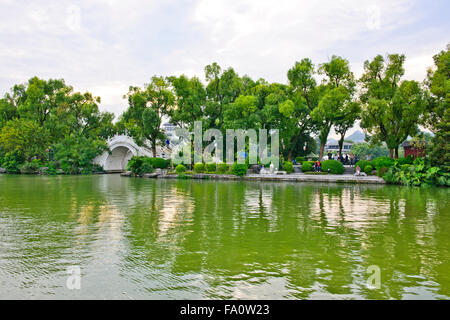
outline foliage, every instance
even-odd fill
[[[335,160],[326,160],[321,162],[323,172],[328,172],[328,169],[330,169],[330,173],[335,174],[343,174],[345,169],[344,168],[343,164],[339,161]]]
[[[234,163],[231,168],[231,170],[232,174],[238,176],[242,176],[246,175],[248,168],[246,164],[242,164]]]
[[[450,43],[445,50],[434,56],[435,68],[428,70],[427,82],[425,82],[429,92],[427,107],[427,112],[425,115],[426,124],[435,134],[432,140],[432,143],[428,151],[429,156],[433,164],[440,167],[447,172],[450,172],[450,96],[449,92],[450,74]]]
[[[400,167],[397,163],[389,169],[387,173],[382,178],[388,183],[395,184],[399,184],[411,186],[421,186],[428,185],[445,186],[450,187],[450,174],[442,170],[441,168],[433,166],[428,160],[421,158],[417,158],[412,165],[405,164]]]
[[[95,157],[107,150],[106,142],[97,138],[91,137],[88,138],[80,135],[72,135],[67,137],[59,143],[54,146],[55,154],[54,153],[55,160],[59,161],[64,172],[70,174],[77,174],[83,169],[87,172],[92,171],[92,162]]]
[[[198,163],[194,165],[194,172],[199,173],[203,173],[205,171],[205,167],[203,163]]]
[[[385,142],[390,151],[390,157],[399,158],[398,149],[400,144],[408,138],[406,137],[415,135],[418,131],[418,125],[425,108],[425,104],[424,93],[419,83],[415,81],[400,81],[405,72],[403,67],[405,59],[405,55],[393,54],[389,54],[386,60],[380,55],[376,56],[372,61],[366,61],[364,64],[364,73],[360,79],[360,83],[362,87],[360,98],[363,104],[362,120],[360,126],[371,134],[370,138],[373,143]]]
[[[2,165],[7,172],[8,173],[16,174],[20,173],[20,166],[25,162],[25,158],[23,154],[20,150],[14,150],[16,151],[9,152],[4,156]]]
[[[169,110],[175,103],[175,94],[170,90],[168,81],[161,77],[153,76],[150,83],[146,85],[143,89],[138,87],[130,87],[126,96],[129,106],[119,119],[118,126],[120,132],[125,133],[133,137],[138,145],[146,146],[149,141],[148,147],[153,151],[153,157],[156,157],[156,148],[159,143],[161,146],[166,137],[162,126],[162,117],[169,114]]]
[[[38,158],[43,162],[52,160],[58,150],[61,164],[68,172],[78,173],[81,166],[85,172],[90,171],[91,161],[99,149],[104,150],[105,140],[115,134],[115,129],[112,122],[113,114],[99,111],[98,104],[101,100],[88,92],[83,93],[75,92],[72,87],[65,84],[64,80],[54,79],[44,80],[33,76],[27,83],[15,85],[0,101],[0,153],[14,152],[19,151],[22,157],[29,162],[34,158]],[[18,166],[9,161],[10,170],[17,171]],[[23,168],[26,172],[34,170],[27,163]]]
[[[37,172],[42,165],[41,161],[38,159],[34,159],[30,161],[23,163],[19,168],[21,173],[26,174],[33,174]]]
[[[382,177],[388,172],[389,168],[384,167],[380,167],[382,168],[377,169],[377,175],[380,177]]]
[[[374,169],[372,165],[366,165],[364,169],[364,171],[367,175],[371,175],[373,170]]]
[[[22,119],[14,119],[7,122],[0,131],[0,148],[6,152],[20,151],[26,159],[31,160],[32,156],[37,156],[43,158],[45,154],[45,149],[49,141],[49,132],[46,130],[35,121]]]
[[[208,163],[207,165],[206,163],[206,168],[208,172],[215,172],[216,170],[216,163]]]
[[[372,166],[376,169],[383,168],[388,168],[394,165],[395,161],[394,159],[387,157],[379,157],[377,158],[376,158],[371,161]]]
[[[382,145],[372,145],[372,146],[367,143],[363,142],[364,143],[357,143],[352,145],[352,147],[351,152],[355,155],[360,159],[365,159],[369,157],[372,159],[389,155],[389,150],[386,146]]]
[[[321,65],[318,71],[325,76],[323,90],[323,94],[319,102],[318,107],[311,112],[311,116],[314,121],[319,124],[319,137],[320,143],[319,160],[323,159],[325,145],[332,126],[335,125],[339,132],[345,136],[345,133],[358,117],[359,109],[359,103],[352,102],[355,86],[354,76],[350,69],[349,61],[337,56],[332,56],[330,61]],[[347,113],[351,111],[356,113],[353,115]]]
[[[294,170],[294,168],[292,162],[288,161],[285,161],[283,167],[284,165],[284,169],[288,174],[293,172]]]
[[[410,155],[407,157],[400,158],[396,161],[401,167],[401,165],[408,164],[410,165],[413,164],[414,160],[414,157],[411,155]]]
[[[308,172],[312,171],[313,166],[314,162],[315,161],[304,161],[302,164],[301,168],[302,172]]]
[[[182,174],[186,172],[186,169],[184,165],[180,164],[176,166],[175,171],[178,174]]]
[[[304,161],[305,161],[304,157],[296,157],[296,163],[298,164],[303,162]]]
[[[141,176],[146,173],[150,173],[153,172],[153,168],[152,163],[153,158],[141,156],[133,156],[128,162],[127,166],[127,170],[130,170],[133,174],[137,176]]]
[[[168,167],[170,164],[170,159],[166,160],[162,158],[154,157],[152,158],[148,158],[153,168],[157,168],[164,169],[168,168]]]
[[[373,168],[371,161],[363,160],[358,161],[355,165],[355,170],[356,172],[356,167],[359,166],[361,170],[361,172],[365,172],[365,170],[366,166],[371,165]]]
[[[229,168],[228,164],[224,163],[220,163],[219,162],[218,167],[217,169],[219,173],[226,173],[229,169]]]

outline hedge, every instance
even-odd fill
[[[296,163],[303,163],[305,161],[304,158],[299,156],[300,157],[296,157]]]
[[[155,157],[153,158],[148,158],[151,159],[151,163],[154,168],[166,169],[170,164],[170,159],[166,160],[162,158]]]
[[[291,173],[295,170],[294,169],[292,162],[287,161],[285,162],[284,163],[284,169],[287,173]]]
[[[229,169],[229,168],[228,164],[224,163],[220,163],[219,165],[218,163],[218,169],[217,169],[219,173],[224,173],[228,171]]]
[[[335,160],[325,160],[321,162],[323,172],[328,172],[328,168],[329,169],[331,170],[329,172],[333,174],[343,174],[344,172],[344,168],[343,164],[339,161]]]
[[[366,172],[364,171],[366,166],[368,165],[372,165],[372,162],[370,161],[365,160],[362,160],[358,161],[355,165],[355,170],[356,172],[356,167],[359,166],[361,170],[361,172]]]
[[[370,175],[372,173],[373,169],[372,165],[369,165],[365,166],[364,172],[368,175]]]
[[[129,161],[127,165],[127,169],[131,171],[134,175],[138,175],[139,176],[144,174],[145,173],[149,173],[153,172],[152,158],[139,156],[133,156]],[[67,170],[62,169],[65,171]]]
[[[216,170],[216,163],[209,163],[205,165],[208,172],[215,172]]]
[[[179,164],[175,169],[176,173],[179,174],[184,173],[186,170],[185,166],[181,164]]]
[[[205,171],[205,167],[203,163],[198,163],[194,165],[194,172],[199,173],[203,173]]]
[[[302,172],[308,172],[312,171],[312,169],[314,161],[304,161],[301,166]]]
[[[244,176],[247,172],[248,168],[246,164],[242,164],[234,163],[232,166],[231,170],[232,174],[236,175],[237,176]]]
[[[372,167],[376,169],[384,168],[388,168],[394,165],[395,164],[395,160],[391,158],[387,157],[380,157],[373,159],[371,162]]]

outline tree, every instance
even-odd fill
[[[450,43],[445,50],[434,56],[435,69],[428,69],[428,74],[425,83],[429,91],[429,95],[427,101],[427,111],[425,119],[425,124],[432,130],[435,135],[432,141],[429,154],[431,161],[435,164],[443,167],[445,170],[450,171],[450,90]]]
[[[376,56],[372,62],[366,61],[364,64],[364,73],[360,80],[362,88],[360,98],[363,105],[361,127],[367,130],[371,135],[371,139],[373,143],[385,142],[390,150],[390,156],[398,158],[398,149],[400,144],[408,138],[406,137],[415,135],[418,131],[418,124],[424,111],[424,94],[418,82],[414,81],[401,81],[404,71],[403,67],[405,55],[391,54],[387,56],[387,61],[380,55]]]
[[[206,89],[206,100],[204,112],[204,128],[212,128],[223,129],[224,120],[223,118],[225,109],[228,104],[233,103],[238,96],[253,86],[253,82],[248,77],[240,78],[233,68],[229,68],[221,73],[221,67],[216,63],[214,63],[205,67],[205,77],[207,82]]]
[[[319,125],[319,139],[320,143],[319,160],[323,159],[325,145],[332,126],[342,119],[347,111],[343,106],[350,105],[355,88],[355,83],[353,74],[350,70],[349,61],[337,56],[332,56],[330,61],[321,65],[319,69],[319,73],[325,75],[324,83],[322,87],[325,93],[320,100],[317,108],[311,112],[311,116]],[[341,129],[346,129],[344,125]]]
[[[356,120],[360,118],[360,114],[361,110],[360,104],[356,102],[351,102],[344,104],[343,108],[340,113],[340,114],[336,120],[334,128],[336,133],[340,135],[340,139],[338,140],[339,150],[339,156],[343,155],[342,154],[342,150],[345,138],[347,131],[353,127]]]
[[[384,156],[388,156],[389,152],[388,148],[386,146],[382,145],[374,145],[372,146],[364,142],[362,143],[353,144],[351,149],[352,153],[356,155],[359,159],[365,159],[369,158],[373,159]]]
[[[172,76],[168,78],[174,90],[176,104],[173,108],[169,110],[169,113],[172,123],[176,124],[181,127],[185,127],[189,130],[193,130],[194,122],[198,120],[202,120],[206,98],[206,92],[204,87],[200,80],[196,77],[190,79],[184,75],[177,77]]]
[[[144,89],[137,87],[130,87],[127,95],[125,96],[128,100],[129,107],[122,115],[118,124],[119,130],[125,132],[134,138],[135,142],[139,145],[147,146],[149,143],[154,157],[156,157],[156,146],[164,141],[165,135],[161,126],[162,122],[162,117],[169,114],[169,110],[174,106],[175,100],[175,96],[169,87],[169,83],[165,78],[154,76],[149,84],[145,85]]]
[[[49,140],[49,132],[35,121],[23,119],[14,119],[7,122],[5,126],[0,131],[0,148],[4,153],[19,152],[24,156],[26,160],[30,161],[32,157],[44,158],[46,148],[47,148]]]
[[[280,113],[275,117],[279,119],[280,135],[283,142],[283,149],[289,162],[295,156],[304,155],[311,150],[315,148],[315,141],[309,136],[316,129],[316,125],[311,116],[311,112],[317,108],[321,93],[321,89],[317,84],[315,77],[316,71],[314,66],[310,59],[305,58],[295,64],[287,73],[289,84],[284,95],[278,94],[279,100],[277,109],[272,107],[272,110],[276,110]]]

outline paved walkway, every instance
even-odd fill
[[[332,174],[326,175],[319,175],[300,173],[294,173],[286,175],[271,175],[249,174],[241,178],[233,175],[203,174],[194,174],[189,176],[193,179],[229,180],[238,180],[261,181],[279,181],[302,182],[315,182],[338,183],[376,184],[385,184],[385,182],[382,178],[375,176],[354,176],[353,174],[333,175]],[[157,179],[173,179],[177,178],[177,175],[172,174],[170,175],[159,175]]]

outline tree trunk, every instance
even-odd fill
[[[323,156],[324,152],[325,143],[321,143],[320,148],[319,161],[322,161],[323,160]]]
[[[395,159],[398,159],[399,157],[399,150],[398,145],[395,149]]]
[[[341,136],[341,138],[338,142],[339,146],[339,159],[342,156],[342,152],[344,140],[344,136]]]
[[[292,156],[293,150],[291,150],[293,149],[289,150],[288,155],[288,159],[287,160],[291,162],[292,160]]]
[[[389,156],[390,158],[394,158],[394,150],[393,149],[389,149]]]

